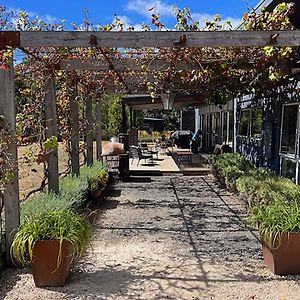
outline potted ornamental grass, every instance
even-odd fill
[[[251,219],[257,224],[262,243],[264,259],[265,264],[275,275],[300,275],[300,202],[297,198],[292,201],[279,199],[273,202],[266,204],[253,206],[251,209]]]
[[[89,178],[88,183],[89,181],[90,192],[90,196],[93,198],[98,198],[103,192],[106,186],[107,181],[109,176],[107,170],[105,169],[100,169],[95,175]]]
[[[62,210],[46,211],[40,214],[29,217],[23,223],[16,234],[11,247],[11,256],[13,261],[24,266],[30,266],[36,287],[63,286],[68,275],[72,263],[82,257],[90,241],[92,232],[91,225],[85,217],[76,213],[71,210],[64,209]]]

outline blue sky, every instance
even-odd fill
[[[211,19],[214,14],[221,14],[223,18],[231,20],[233,24],[238,24],[240,19],[245,11],[247,11],[247,1],[250,6],[254,6],[260,1],[256,0],[194,0],[190,1],[176,0],[107,0],[103,1],[97,0],[47,0],[42,1],[36,0],[1,0],[0,4],[9,8],[21,9],[29,12],[33,15],[38,15],[51,22],[62,19],[66,20],[67,24],[74,22],[80,24],[83,18],[83,10],[87,9],[91,17],[96,23],[105,24],[111,23],[115,13],[128,25],[133,26],[138,30],[140,24],[144,22],[150,23],[150,17],[148,8],[156,6],[157,10],[161,14],[163,22],[169,27],[174,26],[174,17],[172,17],[173,7],[176,6],[181,8],[185,7],[189,7],[193,14],[193,18],[202,22],[207,19]]]

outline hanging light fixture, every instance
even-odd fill
[[[167,94],[162,94],[160,95],[164,110],[169,110],[173,109],[175,99],[176,95],[177,94],[171,93],[165,93]]]

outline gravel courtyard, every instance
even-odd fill
[[[285,300],[300,299],[300,277],[280,277],[272,275],[263,265],[259,240],[256,232],[250,231],[245,225],[245,211],[241,202],[227,192],[217,187],[211,176],[200,177],[167,176],[163,177],[146,177],[134,178],[128,183],[116,183],[111,187],[105,204],[96,217],[92,246],[85,257],[73,270],[68,284],[62,288],[35,289],[29,270],[10,269],[0,273],[0,299],[22,299],[26,300],[53,299],[196,299],[240,299]]]

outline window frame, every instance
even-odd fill
[[[250,137],[250,133],[251,119],[251,108],[247,108],[245,109],[241,109],[239,120],[237,131],[237,136],[241,137],[245,137],[249,138]],[[248,111],[249,111],[249,117],[248,122],[247,135],[244,135],[240,134],[240,129],[242,117],[242,113]]]
[[[255,137],[253,136],[252,135],[252,128],[253,124],[252,120],[253,114],[253,110],[257,109],[261,109],[262,113],[262,117],[264,112],[262,106],[256,106],[258,107],[253,107],[242,109],[241,110],[241,111],[238,124],[237,132],[237,136],[241,137],[245,137],[252,140],[261,140],[263,135],[263,116],[262,119],[262,128],[261,133],[260,135]],[[248,126],[247,135],[242,135],[239,133],[241,124],[242,113],[246,111],[249,111],[249,115]],[[228,117],[229,119],[229,116]]]
[[[257,107],[255,107],[251,108],[250,115],[250,133],[249,137],[252,139],[253,139],[257,140],[262,139],[263,127],[263,107],[261,106]],[[261,134],[260,132],[259,136],[254,136],[252,135],[253,127],[253,110],[258,110],[256,109],[260,109],[262,113],[261,128]]]
[[[300,104],[296,102],[292,102],[294,103],[287,103],[282,105],[281,116],[280,134],[279,153],[279,161],[280,175],[283,176],[283,161],[284,159],[289,160],[295,163],[296,164],[295,175],[295,184],[299,184],[300,180],[299,176],[300,160],[300,144],[299,146],[300,140]],[[295,153],[293,154],[281,153],[282,146],[283,123],[284,117],[284,111],[285,107],[290,106],[294,106],[298,106],[298,111],[296,124],[295,143]]]

